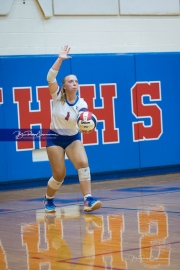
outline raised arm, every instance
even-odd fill
[[[59,86],[58,85],[57,80],[56,82],[56,77],[62,64],[63,60],[65,60],[71,58],[71,56],[68,56],[69,50],[70,52],[70,48],[67,44],[66,46],[62,47],[58,58],[50,69],[47,75],[47,82],[48,80],[50,94],[52,94],[56,92]]]

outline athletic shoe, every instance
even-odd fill
[[[45,198],[44,201],[45,211],[50,213],[51,212],[56,212],[54,202],[53,204],[53,199],[49,199]]]
[[[102,205],[101,201],[97,200],[97,199],[90,196],[89,197],[88,196],[84,202],[84,210],[85,212],[89,212],[99,209]]]

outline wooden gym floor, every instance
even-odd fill
[[[129,179],[125,179],[92,183],[92,195],[102,200],[103,204],[102,208],[94,212],[87,214],[83,212],[83,201],[79,184],[62,186],[56,195],[55,202],[57,209],[56,216],[51,215],[45,216],[42,202],[47,188],[41,188],[0,192],[0,270],[70,270],[99,270],[103,269],[110,270],[130,269],[135,270],[152,269],[165,270],[179,270],[180,266],[180,174],[173,174]]]

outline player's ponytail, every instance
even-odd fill
[[[62,90],[60,101],[63,103],[67,102],[66,101],[66,93],[64,88],[63,88],[62,89],[61,92]],[[67,76],[65,76],[62,81],[62,87],[63,87],[63,86],[65,82],[65,80]]]
[[[60,101],[63,103],[67,102],[66,101],[66,93],[64,88],[60,91],[62,91]]]

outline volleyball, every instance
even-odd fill
[[[80,130],[84,132],[84,133],[87,132],[87,133],[91,131],[96,127],[97,123],[97,119],[96,116],[91,112],[87,111],[82,113],[78,116],[77,123],[77,124]]]

